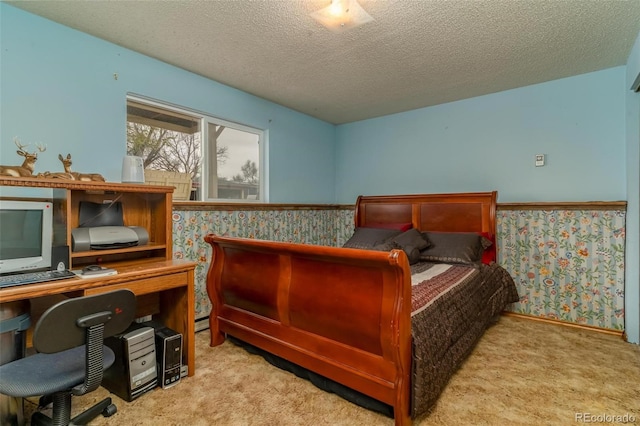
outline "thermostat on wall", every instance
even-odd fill
[[[540,167],[545,165],[545,155],[543,154],[539,154],[535,155],[535,165],[536,167]]]

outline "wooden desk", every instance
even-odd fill
[[[147,262],[138,260],[129,264],[124,262],[114,266],[118,271],[118,275],[84,279],[78,278],[42,283],[25,285],[0,289],[0,303],[22,300],[29,300],[51,296],[61,295],[72,297],[101,293],[122,288],[128,288],[136,294],[138,301],[137,317],[153,314],[154,318],[183,336],[183,361],[188,367],[188,375],[192,376],[195,371],[195,321],[194,262],[175,260],[155,260]]]

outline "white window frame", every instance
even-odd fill
[[[268,189],[267,155],[268,151],[268,131],[226,120],[195,110],[148,98],[140,95],[132,94],[127,94],[126,100],[140,103],[174,112],[180,114],[188,115],[200,121],[200,125],[202,157],[200,175],[200,198],[194,202],[202,201],[228,203],[267,203],[269,198]],[[228,128],[254,134],[258,137],[259,150],[258,167],[259,191],[259,199],[255,200],[223,198],[208,198],[208,194],[210,163],[209,158],[210,150],[208,141],[210,124],[218,125],[222,125]]]

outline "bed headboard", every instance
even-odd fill
[[[496,230],[496,213],[497,191],[490,192],[435,194],[390,195],[378,196],[359,196],[356,202],[355,211],[355,226],[360,227],[374,224],[389,223],[412,223],[413,227],[421,231],[462,232],[485,232],[495,236]]]

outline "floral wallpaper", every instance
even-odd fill
[[[624,277],[625,211],[612,210],[498,210],[497,219],[498,263],[510,272],[517,285],[520,301],[512,305],[509,310],[514,312],[614,330],[624,330]]]
[[[624,274],[625,212],[616,210],[502,210],[498,209],[497,223],[498,261],[514,277],[521,299],[508,309],[513,312],[615,330],[624,330]],[[341,246],[353,233],[353,210],[347,209],[290,210],[207,211],[173,210],[173,239],[174,257],[197,261],[195,276],[196,298],[196,319],[209,316],[211,307],[206,291],[206,276],[209,266],[210,248],[203,238],[208,233],[231,236],[322,245]]]

